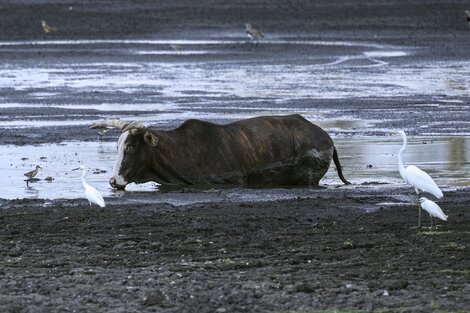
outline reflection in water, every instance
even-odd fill
[[[353,138],[338,138],[334,140],[337,148],[345,176],[354,183],[362,183],[371,181],[402,184],[403,182],[399,174],[397,164],[398,152],[402,145],[401,138],[395,137],[373,138],[369,137]],[[408,138],[408,146],[404,156],[405,165],[416,165],[431,175],[439,186],[466,186],[470,185],[468,154],[470,153],[466,148],[470,139],[466,137],[448,138],[441,138],[431,141],[422,137]],[[337,175],[332,166],[323,182],[326,183],[337,183]]]
[[[449,159],[448,168],[450,170],[461,170],[468,161],[467,155],[469,152],[467,148],[466,142],[466,138],[455,137],[457,138],[451,138],[448,143],[448,161]]]
[[[315,120],[313,115],[312,117],[308,115],[304,114],[304,116],[315,124],[321,127],[321,128],[330,130],[339,129],[344,131],[356,129],[360,127],[363,128],[367,127],[367,122],[363,120],[351,119],[336,120],[332,119],[328,120]]]
[[[107,151],[105,147],[105,143],[104,145],[102,141],[101,140],[98,144],[97,150],[98,154],[103,156],[105,160],[107,158],[106,155]]]
[[[35,198],[33,199],[39,198],[39,190],[34,187],[31,186],[35,183],[29,183],[24,189],[25,195],[26,193],[26,198]]]
[[[453,80],[455,79],[448,79],[446,82],[449,89],[454,90],[460,91],[464,91],[466,90],[465,83],[466,85],[466,81],[464,79],[460,78],[460,79]]]
[[[468,68],[465,66],[459,65],[457,64],[453,66],[449,66],[447,69],[446,78],[447,76],[446,82],[447,88],[451,90],[460,91],[465,91],[469,88],[469,83],[466,76],[468,75]]]

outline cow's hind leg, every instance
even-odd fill
[[[318,186],[320,181],[327,172],[329,167],[330,163],[325,160],[316,158],[305,158],[298,164],[294,170],[298,173],[299,177],[297,185],[308,186]]]

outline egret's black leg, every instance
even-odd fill
[[[415,189],[416,193],[417,193],[418,199],[418,223],[417,227],[420,228],[421,224],[421,207],[419,199],[420,198],[419,195],[419,191],[416,187]]]

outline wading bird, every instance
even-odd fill
[[[85,195],[89,202],[90,207],[92,203],[96,204],[101,207],[105,207],[105,202],[100,192],[92,186],[87,183],[85,179],[85,176],[87,172],[87,167],[83,165],[81,165],[81,166],[72,170],[73,171],[81,169],[83,170],[82,177],[82,185],[84,186],[85,190]]]
[[[102,126],[98,125],[98,126],[93,127],[93,129],[97,130],[98,133],[100,137],[100,141],[102,141],[104,135],[110,128],[106,126]],[[90,128],[92,128],[91,126]]]
[[[41,24],[43,29],[46,34],[57,31],[57,28],[51,26],[47,24],[48,23],[44,20],[41,20]]]
[[[30,180],[34,178],[37,174],[38,173],[38,169],[42,169],[42,167],[38,165],[35,166],[37,167],[33,170],[26,173],[24,173],[24,177],[25,175],[29,181]]]
[[[263,33],[260,31],[252,27],[251,24],[247,23],[245,25],[245,30],[246,34],[250,40],[256,40],[265,37]]]
[[[35,169],[23,174],[28,178],[24,181],[26,181],[26,184],[29,188],[29,182],[31,182],[39,180],[40,179],[35,178],[38,172],[38,169],[42,169],[43,168],[38,165],[37,164]]]
[[[103,121],[99,121],[101,122],[97,122],[90,126],[91,129],[94,129],[99,132],[98,133],[100,137],[100,139],[101,141],[105,133],[111,129],[111,127]],[[117,119],[118,121],[118,118]]]
[[[398,166],[400,174],[406,183],[414,187],[416,192],[419,198],[419,192],[422,191],[427,192],[432,194],[438,198],[442,198],[443,194],[441,190],[433,180],[427,173],[415,166],[411,165],[405,168],[403,158],[403,154],[407,147],[407,139],[406,135],[404,131],[393,132],[400,134],[403,140],[403,145],[399,152],[398,157]],[[420,227],[421,213],[421,207],[419,207],[419,212],[418,227]]]
[[[420,199],[421,207],[422,208],[429,213],[431,221],[431,229],[433,226],[433,216],[434,216],[442,220],[447,221],[448,216],[444,214],[441,208],[434,202],[430,200],[425,197],[421,197]]]

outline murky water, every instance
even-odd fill
[[[89,119],[80,119],[80,110],[96,110],[100,116],[118,117],[124,120],[137,120],[157,125],[193,118],[209,120],[231,120],[262,115],[299,113],[327,130],[357,133],[372,126],[368,122],[345,116],[330,118],[330,111],[312,106],[293,107],[291,100],[306,99],[392,98],[402,96],[443,94],[447,97],[432,104],[447,109],[455,106],[458,114],[462,96],[467,96],[470,85],[469,62],[393,62],[396,58],[405,59],[414,53],[414,49],[370,42],[322,41],[277,38],[274,34],[270,39],[254,46],[238,39],[218,40],[89,40],[67,41],[61,40],[0,42],[0,55],[18,54],[26,57],[0,63],[0,92],[1,108],[24,108],[30,110],[44,108],[65,109],[68,114],[52,117],[43,114],[17,117],[1,116],[0,128],[34,128],[90,124]],[[0,198],[74,198],[83,196],[79,173],[69,171],[84,162],[89,168],[88,181],[102,191],[106,197],[122,196],[107,186],[116,153],[115,143],[93,142],[66,142],[59,145],[18,146],[0,146],[0,176],[2,180]],[[433,120],[424,133],[430,137],[412,138],[406,159],[408,163],[418,165],[430,173],[441,186],[469,186],[469,128],[460,128],[454,132],[457,137],[444,137],[432,127],[443,127]],[[400,138],[388,137],[375,138],[355,136],[351,138],[335,138],[346,176],[355,184],[373,182],[402,184],[396,168],[396,157],[401,144]],[[43,167],[37,177],[43,179],[50,175],[55,179],[51,182],[41,180],[26,186],[23,173],[33,169],[37,163]],[[336,173],[331,169],[321,183],[328,185],[340,184]],[[155,183],[142,186],[129,186],[128,191],[155,191]]]
[[[358,184],[373,182],[397,184],[404,184],[399,174],[397,162],[398,152],[402,145],[401,138],[391,136],[376,138],[366,137],[350,139],[342,138],[334,139],[339,151],[345,174],[353,183]],[[414,137],[409,139],[408,146],[404,156],[406,165],[416,165],[431,175],[438,185],[450,187],[470,185],[470,137],[460,137],[456,138],[450,137]],[[337,181],[335,169],[331,168],[322,182],[328,184]]]
[[[403,58],[413,53],[413,49],[365,42],[274,40],[265,41],[254,49],[244,41],[226,40],[159,41],[155,40],[100,40],[15,42],[0,42],[0,53],[26,53],[35,48],[47,55],[67,51],[82,49],[91,54],[100,52],[103,44],[114,44],[123,61],[116,60],[100,62],[82,60],[78,62],[72,58],[53,62],[23,63],[11,64],[6,62],[0,65],[0,88],[9,88],[30,93],[32,99],[46,99],[54,96],[51,91],[59,92],[63,90],[72,95],[76,92],[87,90],[116,91],[131,93],[150,91],[159,91],[158,98],[192,97],[196,96],[253,98],[312,99],[331,99],[357,97],[391,97],[415,94],[445,94],[449,96],[467,95],[470,84],[470,75],[467,70],[470,62],[433,62],[395,66],[390,66],[390,60],[398,57]],[[297,65],[294,58],[286,61],[281,54],[278,61],[269,60],[277,56],[279,46],[285,50],[308,49],[302,57],[308,61]],[[187,56],[208,54],[209,61],[193,60]],[[325,46],[334,47],[334,51],[328,54],[318,53]],[[156,58],[142,59],[134,56],[156,54]],[[154,108],[169,105],[156,100]],[[172,56],[172,60],[162,59],[162,55]],[[12,103],[5,100],[6,105],[21,105],[21,103]],[[178,51],[169,48],[176,45],[182,48]],[[107,109],[100,103],[95,103],[99,109]],[[252,63],[261,58],[261,63]],[[66,106],[74,103],[60,103]]]
[[[8,183],[3,185],[0,191],[0,198],[46,198],[50,199],[63,198],[83,198],[83,189],[81,183],[81,171],[70,171],[83,163],[89,167],[87,181],[101,191],[105,197],[117,197],[134,192],[150,191],[155,193],[158,189],[157,184],[129,185],[126,193],[113,191],[108,184],[116,156],[116,144],[99,142],[69,142],[58,145],[17,146],[0,146],[0,177]],[[387,183],[392,187],[404,184],[397,171],[397,154],[402,145],[400,137],[383,137],[379,138],[361,137],[353,140],[342,138],[335,139],[336,144],[344,170],[345,175],[354,185],[369,184],[376,187],[378,183]],[[429,173],[444,190],[455,187],[470,186],[470,137],[463,138],[411,138],[405,157],[406,163],[416,165]],[[36,176],[42,180],[27,185],[22,174],[34,168],[37,164],[43,168]],[[332,167],[321,183],[327,186],[341,185],[334,168]],[[53,177],[54,181],[48,182],[44,180],[48,176]]]
[[[220,62],[221,66],[213,63],[195,62],[181,62],[163,63],[155,61],[140,63],[99,63],[57,64],[23,68],[0,64],[0,88],[12,88],[19,91],[34,91],[31,96],[37,99],[43,99],[47,94],[37,93],[37,88],[52,89],[65,88],[72,93],[85,90],[115,91],[130,93],[149,91],[158,91],[161,97],[192,97],[196,96],[213,97],[241,97],[300,99],[338,99],[354,97],[391,97],[418,94],[426,95],[437,94],[445,94],[451,96],[466,96],[470,87],[469,62],[435,63],[425,63],[418,66],[410,65],[397,68],[388,66],[387,59],[395,54],[391,53],[381,57],[371,58],[366,54],[340,57],[328,60],[312,60],[311,64],[274,64],[254,65],[250,63],[238,62],[234,63]]]

